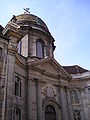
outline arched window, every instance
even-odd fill
[[[56,113],[55,109],[52,105],[48,105],[47,107],[46,105],[45,112],[45,120],[56,120]]]
[[[36,44],[36,56],[39,58],[43,58],[44,56],[44,52],[43,43],[41,41],[37,41]]]
[[[15,79],[15,95],[20,97],[21,95],[21,79],[20,78],[16,76]]]
[[[13,120],[21,120],[21,110],[19,108],[15,107],[14,110],[13,116]]]

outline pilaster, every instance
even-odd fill
[[[6,98],[5,103],[6,104],[5,107],[6,111],[5,120],[10,119],[12,119],[12,114],[11,113],[13,104],[13,100],[12,95],[14,94],[14,90],[13,86],[14,84],[14,80],[15,66],[16,55],[17,47],[17,43],[15,41],[17,40],[13,37],[10,37],[11,40],[10,41],[8,47],[7,63],[7,70],[6,75],[7,73],[6,78],[7,76],[6,80],[6,84],[5,82],[6,88],[6,93],[5,91],[6,95],[6,96],[5,100]]]
[[[37,89],[36,88],[36,80],[35,82],[34,78],[31,78],[29,75],[28,84],[28,102],[27,100],[28,108],[28,120],[37,120],[37,107],[36,94]]]
[[[27,102],[28,106],[28,120],[32,120],[32,80],[30,79],[28,79],[28,98]]]
[[[73,115],[73,113],[71,101],[69,88],[66,87],[66,92],[67,100],[68,112],[69,116],[69,120],[74,120]]]
[[[42,120],[43,119],[42,116],[42,85],[41,81],[36,80],[38,81],[36,82],[37,90],[36,88],[37,92],[37,120]]]
[[[61,109],[61,117],[62,115],[61,119],[64,120],[69,120],[68,115],[67,103],[66,98],[65,87],[64,86],[60,86],[60,95]]]
[[[86,92],[85,88],[81,88],[81,95],[82,105],[84,110],[85,120],[89,120],[89,114],[88,105],[88,101],[86,97]]]

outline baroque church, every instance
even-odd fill
[[[22,14],[16,16],[14,15],[4,28],[0,25],[0,120],[90,120],[90,71],[83,68],[77,65],[71,66],[61,66],[54,58],[54,49],[55,51],[54,41],[55,41],[48,28],[44,21],[40,18],[30,13]]]

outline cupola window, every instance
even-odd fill
[[[43,58],[44,56],[44,52],[43,43],[41,41],[37,41],[36,44],[36,56],[39,58]]]

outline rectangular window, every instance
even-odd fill
[[[15,77],[15,95],[20,97],[21,95],[21,79],[19,77]]]
[[[13,120],[21,120],[21,113],[20,109],[16,107],[14,110],[13,116]]]

